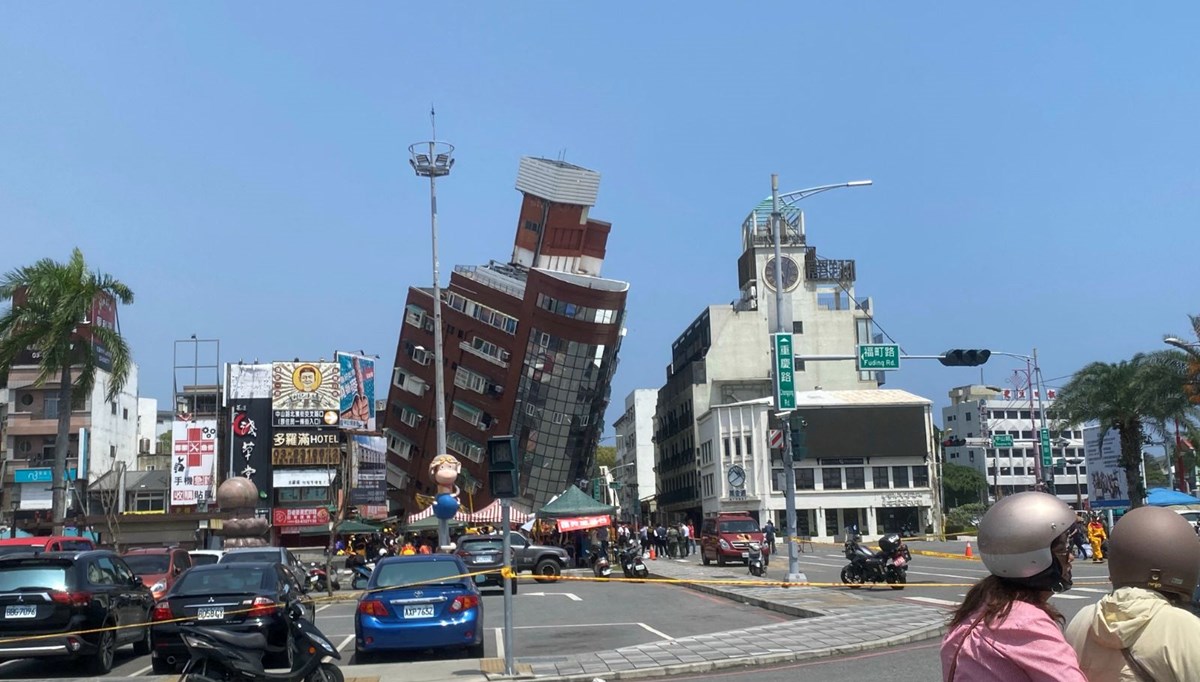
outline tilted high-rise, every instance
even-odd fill
[[[588,476],[603,423],[622,334],[628,283],[600,278],[611,224],[589,218],[599,187],[599,173],[560,161],[527,157],[520,160],[516,187],[523,195],[510,262],[455,267],[448,287],[442,290],[447,448],[463,462],[461,501],[477,510],[492,501],[486,486],[486,440],[495,435],[515,434],[523,453],[521,503],[535,508]],[[410,287],[383,426],[388,443],[389,494],[393,506],[411,514],[420,508],[416,496],[435,493],[427,464],[436,454],[432,288]]]

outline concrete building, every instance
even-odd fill
[[[479,509],[492,501],[486,483],[485,445],[490,436],[516,434],[523,457],[521,473],[523,494],[517,503],[536,508],[578,481],[589,478],[621,341],[628,283],[600,277],[611,225],[588,217],[598,191],[599,173],[559,161],[527,157],[520,160],[516,187],[522,194],[512,255],[508,263],[455,267],[442,297],[447,449],[463,463],[460,485],[464,502]],[[423,507],[421,500],[435,492],[427,466],[436,453],[432,288],[412,287],[409,291],[386,410],[381,418],[389,452],[388,481],[392,507],[411,513]]]
[[[797,413],[807,421],[807,456],[795,464],[797,520],[797,534],[829,541],[855,523],[866,538],[890,532],[925,532],[934,528],[937,498],[932,417],[931,401],[901,390],[862,390],[858,391],[806,391],[797,395]],[[762,524],[772,518],[777,528],[785,528],[784,461],[767,447],[773,397],[712,406],[698,421],[699,483],[703,517],[730,511],[746,511]]]
[[[951,404],[942,410],[945,440],[960,438],[966,441],[962,445],[945,447],[945,462],[974,467],[985,476],[988,486],[988,499],[995,501],[998,489],[1001,495],[1035,489],[1035,457],[1040,458],[1040,430],[1044,411],[1051,410],[1054,403],[1054,391],[1050,389],[1044,399],[1038,391],[1003,389],[980,385],[967,385],[952,389],[949,393]],[[1083,441],[1083,428],[1077,425],[1061,431],[1054,427],[1054,419],[1045,418],[1050,434],[1054,467],[1054,493],[1070,505],[1084,504],[1088,496],[1088,480]],[[995,436],[1010,437],[1014,447],[992,447]]]
[[[742,251],[737,261],[740,297],[729,305],[709,305],[673,343],[665,382],[658,394],[655,432],[658,500],[659,508],[671,518],[697,518],[702,510],[698,470],[698,422],[713,405],[731,404],[771,396],[771,333],[776,329],[775,290],[777,285],[784,290],[783,325],[793,333],[795,354],[853,354],[857,344],[874,342],[871,298],[859,298],[854,290],[855,261],[823,259],[807,242],[803,214],[793,207],[782,208],[781,245],[782,263],[777,267],[770,224],[770,200],[756,206],[742,225]],[[875,390],[883,381],[879,373],[858,371],[852,362],[795,362],[796,390]]]
[[[648,521],[656,510],[656,480],[654,470],[654,413],[656,408],[658,391],[654,389],[634,389],[625,399],[625,412],[614,422],[617,454],[615,470],[616,480],[620,482],[618,493],[619,514],[622,521],[642,523]]]

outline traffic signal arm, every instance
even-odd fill
[[[945,366],[978,366],[987,362],[991,355],[991,351],[986,349],[953,349],[945,352],[938,360]]]

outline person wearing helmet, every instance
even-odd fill
[[[1078,653],[1082,668],[1092,682],[1123,681],[1200,681],[1200,619],[1181,607],[1190,601],[1200,579],[1200,542],[1188,521],[1172,510],[1158,507],[1140,507],[1127,512],[1113,528],[1109,541],[1108,569],[1114,591],[1077,614],[1066,629],[1066,638]]]
[[[990,574],[971,588],[949,622],[950,631],[942,642],[940,653],[944,681],[1051,682],[1086,682],[1073,649],[1064,638],[1061,628],[1064,617],[1049,601],[1050,595],[1070,588],[1073,557],[1067,535],[1076,515],[1058,498],[1043,492],[1022,492],[1001,499],[986,512],[979,525],[977,544],[980,558]]]

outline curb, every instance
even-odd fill
[[[955,553],[940,552],[932,550],[911,550],[910,548],[911,553],[920,555],[944,558],[957,559],[967,561],[980,561],[979,557],[975,556],[968,557],[964,555]]]
[[[823,617],[829,615],[823,612],[771,601],[758,597],[733,593],[707,584],[700,584],[681,582],[676,584],[687,588],[733,601],[799,618]],[[649,577],[661,579],[672,579],[671,577],[651,572]],[[801,589],[805,586],[798,585]]]

